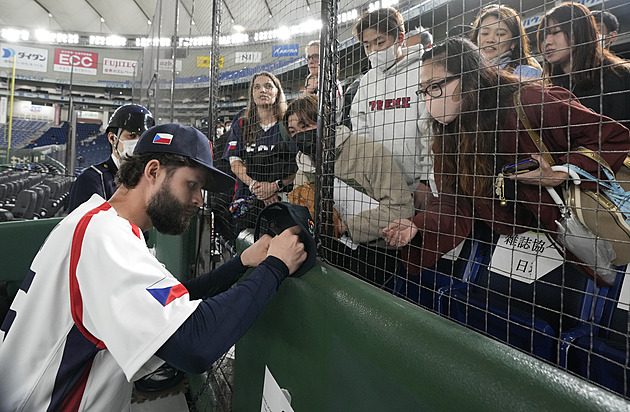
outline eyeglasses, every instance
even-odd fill
[[[442,86],[446,83],[452,80],[459,78],[458,76],[449,76],[439,81],[429,84],[426,88],[417,90],[416,93],[417,96],[424,99],[427,95],[432,98],[437,98],[443,96],[443,90]]]
[[[311,54],[313,55],[308,55],[306,56],[306,60],[308,61],[312,59],[316,61],[319,61],[319,54]]]

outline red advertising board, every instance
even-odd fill
[[[54,70],[56,71],[63,72],[96,75],[97,73],[98,57],[98,53],[83,51],[72,50],[55,48],[54,65]]]

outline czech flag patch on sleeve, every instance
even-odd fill
[[[162,306],[166,306],[174,300],[188,293],[188,291],[183,284],[178,284],[170,287],[160,288],[148,288],[146,289]]]

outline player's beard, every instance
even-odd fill
[[[147,208],[147,214],[151,220],[153,225],[158,232],[169,235],[178,235],[184,233],[187,229],[190,223],[191,219],[197,208],[188,206],[179,201],[168,189],[168,181],[165,181],[159,190],[151,199]]]

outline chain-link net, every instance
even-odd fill
[[[626,276],[630,247],[626,156],[630,149],[629,125],[630,51],[630,17],[623,0],[583,1],[567,5],[545,0],[388,1],[227,1],[163,0],[156,3],[150,33],[128,49],[86,51],[78,58],[93,58],[96,52],[116,60],[137,62],[137,71],[122,81],[114,75],[103,75],[103,86],[95,97],[95,78],[87,62],[78,74],[72,64],[34,77],[31,71],[17,68],[17,87],[13,89],[11,68],[3,66],[0,105],[19,104],[48,86],[65,98],[42,119],[35,113],[13,109],[13,122],[2,121],[0,207],[11,211],[22,190],[48,186],[47,215],[64,215],[63,201],[75,172],[108,157],[110,152],[103,131],[114,104],[133,101],[150,109],[157,123],[175,122],[198,127],[213,143],[215,165],[238,179],[234,191],[208,196],[199,236],[197,274],[213,268],[234,254],[234,241],[241,230],[254,227],[258,211],[276,200],[307,205],[314,219],[320,259],[410,302],[540,358],[626,398],[630,397],[630,277]],[[189,403],[200,411],[210,393],[218,400],[211,407],[230,411],[232,358],[224,357],[189,393]],[[100,97],[108,98],[112,107],[94,109]],[[75,151],[66,145],[68,134],[77,135]],[[62,47],[46,47],[50,59]],[[89,123],[90,110],[101,114]],[[6,151],[11,124],[11,151]],[[71,95],[73,110],[65,108]]]

